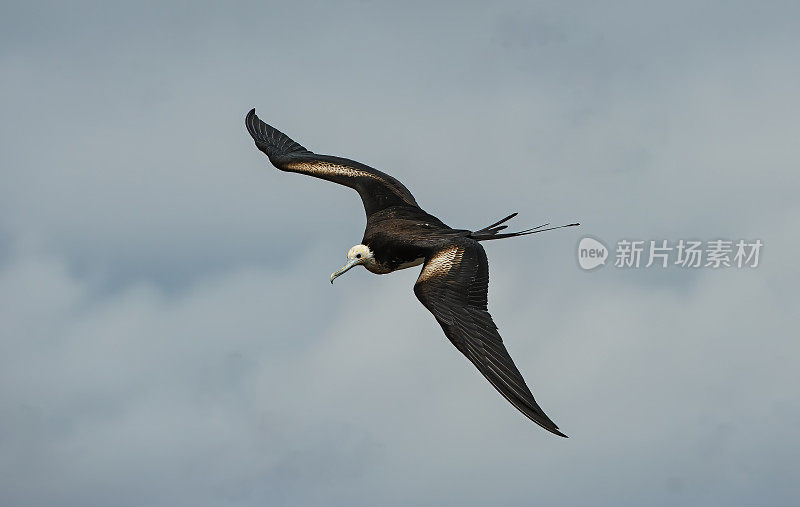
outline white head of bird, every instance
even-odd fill
[[[332,274],[330,279],[332,285],[336,278],[357,265],[362,265],[374,262],[374,256],[372,251],[368,246],[361,244],[352,247],[347,254],[347,263],[340,269]]]

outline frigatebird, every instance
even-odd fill
[[[353,160],[311,152],[278,130],[260,120],[253,109],[246,115],[245,124],[258,149],[267,155],[271,163],[279,170],[305,174],[353,188],[359,193],[367,216],[366,229],[361,243],[351,248],[347,254],[347,263],[330,277],[330,282],[359,264],[375,274],[383,274],[423,264],[422,270],[414,286],[414,294],[434,316],[451,342],[509,402],[536,424],[557,435],[566,437],[538,405],[507,350],[487,309],[487,297],[489,277],[487,255],[479,242],[532,234],[580,224],[572,224],[546,229],[547,224],[518,232],[499,233],[508,227],[503,224],[517,215],[517,212],[479,230],[453,229],[434,216],[422,210],[411,193],[401,182],[389,175]]]

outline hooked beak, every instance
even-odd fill
[[[333,284],[334,280],[338,277],[346,272],[352,268],[362,263],[365,260],[361,258],[355,258],[349,260],[342,268],[335,272],[331,275],[330,280],[331,284]]]

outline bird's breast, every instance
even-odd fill
[[[421,265],[425,259],[424,255],[418,252],[410,252],[395,251],[391,252],[381,252],[385,255],[377,255],[363,265],[369,271],[376,274],[384,274],[399,270]]]
[[[424,262],[425,258],[423,257],[419,257],[419,258],[409,261],[404,262],[400,264],[396,267],[396,270],[404,269],[412,267],[421,265]]]
[[[364,267],[369,271],[375,274],[386,274],[392,272],[394,269],[387,264],[379,261],[375,259],[371,259],[364,263]]]

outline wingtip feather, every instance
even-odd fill
[[[248,131],[255,140],[258,134],[257,130],[257,126],[260,120],[257,117],[255,108],[252,108],[247,114],[245,118],[245,125]]]

